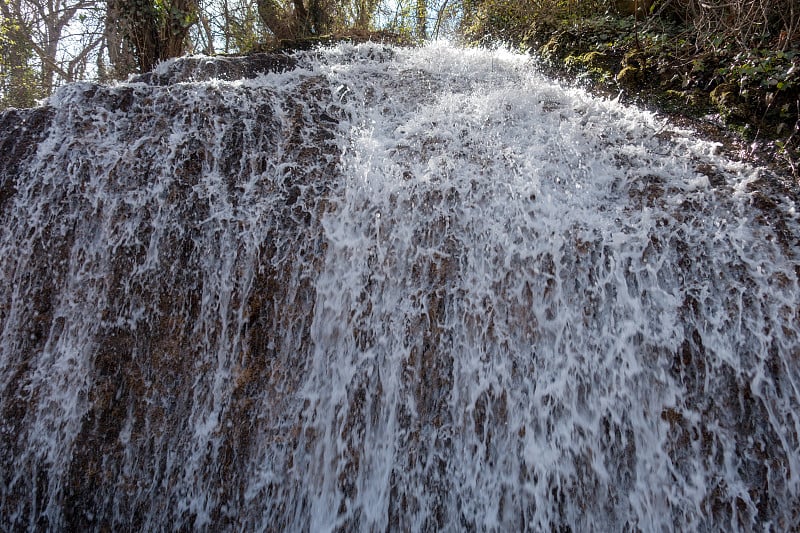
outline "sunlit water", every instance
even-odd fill
[[[648,113],[554,83],[538,74],[531,59],[500,50],[463,50],[437,43],[417,50],[345,45],[297,56],[298,68],[238,82],[191,78],[158,87],[134,81],[111,87],[71,84],[50,100],[52,119],[18,169],[7,164],[2,176],[0,262],[0,529],[301,531],[360,530],[785,530],[800,527],[800,253],[797,205],[772,182],[765,173],[714,155],[717,147]],[[30,134],[24,125],[9,134],[6,144]],[[181,70],[181,61],[160,66],[161,74]]]

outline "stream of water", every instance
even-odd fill
[[[417,49],[349,44],[298,54],[279,69],[246,79],[218,79],[183,59],[162,64],[152,78],[105,86],[73,84],[63,88],[41,109],[4,114],[0,181],[0,530],[401,531],[589,531],[788,530],[800,528],[800,220],[796,197],[767,172],[725,159],[717,146],[656,116],[546,79],[529,56],[436,43]]]

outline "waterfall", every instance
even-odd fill
[[[464,49],[438,42],[414,49],[345,44],[298,54],[235,59],[184,58],[163,63],[155,72],[117,85],[70,84],[37,109],[6,111],[0,122],[0,530],[399,531],[536,531],[787,530],[800,528],[800,225],[797,191],[768,171],[727,159],[716,145],[649,112],[554,82],[538,72],[534,59],[500,49]]]

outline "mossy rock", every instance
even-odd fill
[[[555,62],[564,60],[567,56],[574,55],[578,55],[586,52],[587,48],[584,44],[580,42],[580,36],[575,34],[572,30],[564,30],[556,33],[543,45],[538,50],[540,55],[546,60]]]
[[[521,42],[524,48],[533,49],[537,49],[552,40],[551,36],[557,32],[558,24],[550,17],[543,17],[532,22],[528,28],[524,32]]]
[[[569,66],[574,66],[584,68],[604,68],[608,66],[609,58],[607,55],[599,51],[593,51],[577,56],[571,55],[566,58],[565,63]]]
[[[723,83],[713,89],[710,94],[710,98],[713,104],[719,106],[727,106],[736,102],[738,98],[739,89],[734,83]]]
[[[617,60],[606,53],[597,51],[592,51],[582,54],[569,55],[564,60],[564,66],[566,70],[583,78],[587,78],[591,80],[595,83],[603,84],[614,80],[614,72],[618,66]]]
[[[686,99],[687,104],[694,108],[701,109],[709,107],[709,96],[707,92],[697,88],[681,91]]]
[[[616,79],[617,83],[622,86],[631,88],[638,87],[644,79],[644,72],[639,68],[632,66],[626,66],[617,74]]]
[[[714,88],[711,92],[709,96],[712,103],[718,110],[724,118],[747,119],[750,114],[746,104],[741,97],[738,85],[731,83],[723,83]]]
[[[544,45],[539,48],[539,53],[543,59],[551,61],[557,61],[568,55],[569,43],[564,42],[558,34],[547,41]]]
[[[640,70],[644,70],[647,66],[648,61],[647,59],[648,55],[638,50],[634,50],[626,54],[623,59],[622,62],[623,67],[630,67],[635,68]]]

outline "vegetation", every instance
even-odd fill
[[[183,54],[188,48],[188,30],[197,22],[198,8],[197,0],[150,1],[146,0],[106,0],[106,23],[103,37],[113,77],[123,77],[133,72],[149,71],[160,61]]]
[[[73,26],[83,19],[87,28],[91,26],[89,19],[91,13],[96,12],[95,2],[88,0],[0,0],[0,47],[3,53],[0,60],[0,103],[4,107],[10,105],[28,105],[37,98],[50,94],[57,84],[86,78],[87,72],[87,62],[100,41],[88,33],[73,32]]]
[[[30,106],[63,83],[84,79],[117,79],[150,69],[161,60],[188,53],[235,54],[346,37],[369,37],[379,30],[408,42],[456,31],[466,43],[481,44],[503,41],[538,54],[554,73],[587,81],[597,88],[670,112],[697,117],[711,117],[745,136],[749,146],[767,145],[797,174],[800,168],[800,6],[796,0],[104,0],[0,0],[0,108]]]
[[[20,39],[22,29],[16,19],[4,18],[0,23],[0,55],[3,59],[0,64],[0,109],[8,106],[21,107],[29,107],[33,105],[40,92],[36,72],[32,64],[34,53],[28,43]]]
[[[131,74],[150,71],[159,61],[189,53],[218,54],[238,54],[278,47],[285,47],[304,39],[357,34],[366,35],[375,30],[385,30],[407,38],[414,36],[420,38],[439,33],[446,16],[452,27],[459,3],[453,0],[103,0],[0,0],[0,109],[12,106],[25,107],[50,94],[59,86],[72,81],[122,79]]]

